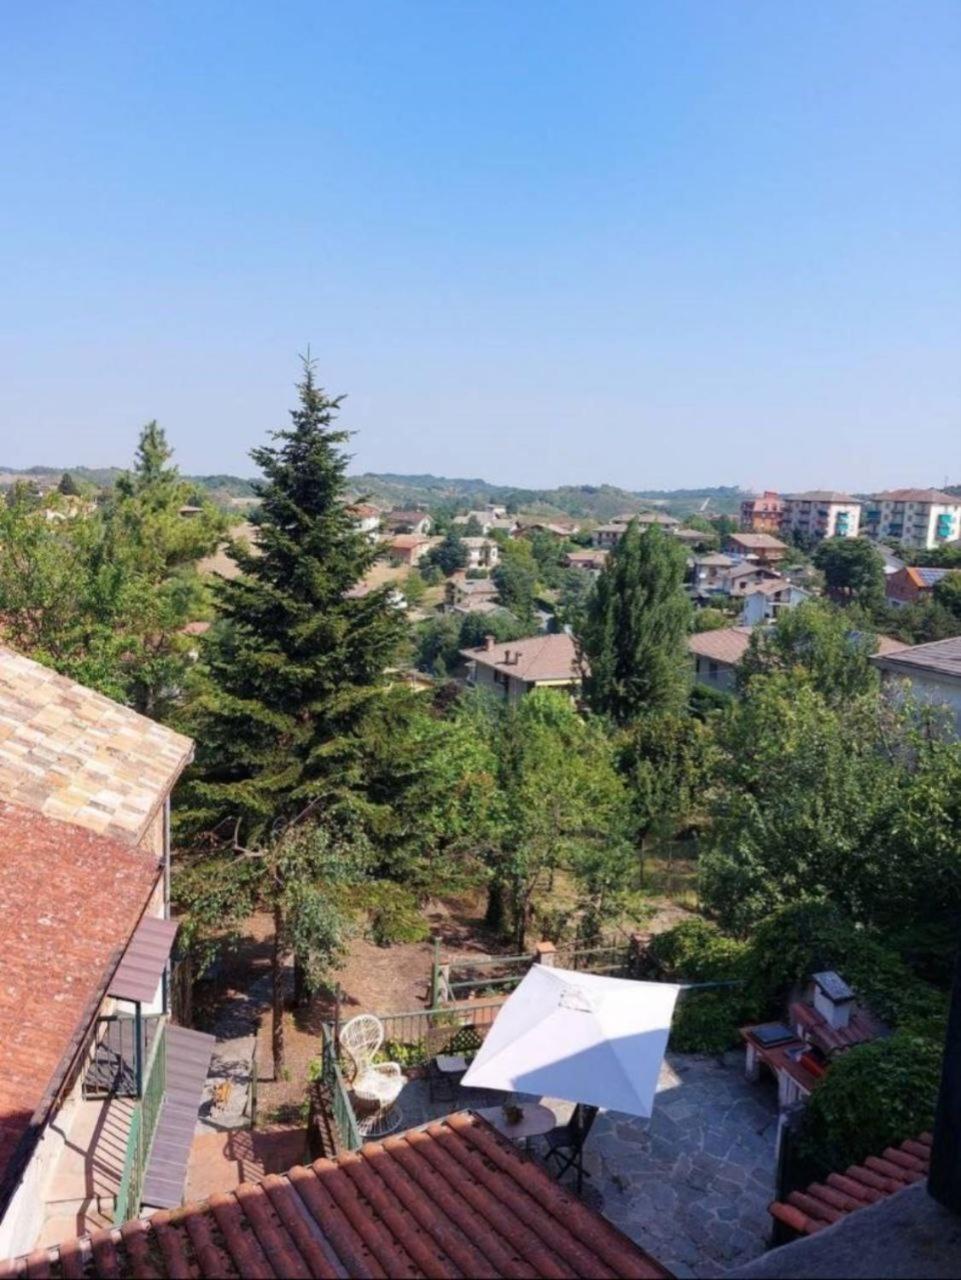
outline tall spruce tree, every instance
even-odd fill
[[[626,725],[647,710],[668,711],[680,709],[686,698],[689,682],[686,642],[692,607],[683,590],[685,554],[682,546],[654,525],[642,533],[633,520],[608,560],[587,603],[578,642],[589,667],[584,689],[594,710]]]
[[[257,487],[261,504],[254,518],[257,547],[232,547],[241,575],[216,585],[219,620],[207,643],[202,687],[191,705],[189,723],[198,745],[196,764],[186,787],[181,822],[187,831],[221,837],[210,870],[227,882],[253,884],[252,893],[273,910],[275,927],[273,1046],[276,1072],[283,1069],[282,962],[290,945],[301,962],[310,961],[312,920],[316,915],[317,860],[287,855],[292,832],[321,817],[342,836],[351,810],[364,802],[363,725],[384,687],[384,673],[394,656],[405,627],[385,588],[355,599],[349,593],[377,559],[377,548],[354,527],[346,505],[347,432],[334,425],[343,397],[331,398],[316,384],[312,362],[307,358],[291,427],[274,434],[274,443],[251,451],[265,478]]]

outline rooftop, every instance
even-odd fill
[[[882,1200],[909,1185],[922,1181],[929,1173],[932,1137],[928,1132],[916,1140],[906,1140],[899,1148],[887,1148],[881,1156],[868,1156],[863,1164],[848,1167],[843,1174],[831,1173],[823,1183],[814,1182],[803,1191],[793,1191],[782,1201],[774,1201],[770,1207],[771,1215],[800,1235],[813,1235],[849,1214]]]
[[[392,537],[389,544],[392,548],[399,550],[412,549],[427,544],[431,541],[429,537],[419,534],[399,534]]]
[[[860,500],[845,492],[829,490],[813,490],[794,494],[788,496],[788,501],[815,501],[853,504],[860,505]]]
[[[947,639],[914,646],[906,646],[895,652],[877,652],[874,661],[882,660],[886,669],[908,677],[914,672],[926,672],[961,681],[961,635]]]
[[[574,640],[565,633],[541,635],[494,645],[490,650],[483,646],[460,651],[463,657],[480,665],[505,671],[517,679],[524,681],[562,681],[580,679],[580,672]]]
[[[691,654],[729,665],[736,665],[743,657],[747,650],[752,630],[750,626],[736,626],[697,633],[688,637],[687,643]]]
[[[413,1277],[556,1276],[669,1278],[669,1272],[477,1117],[461,1112],[429,1126],[367,1145],[357,1152],[299,1167],[175,1211],[161,1213],[0,1265],[0,1278],[46,1275],[56,1278],[77,1274],[90,1261],[98,1274],[114,1276],[253,1278],[272,1276],[320,1277],[359,1276]]]
[[[0,1179],[75,1036],[86,1030],[91,1003],[100,995],[141,917],[159,874],[158,860],[122,841],[45,817],[24,807],[0,800],[0,919],[3,935],[2,982],[0,986],[0,1041],[4,1071],[0,1072]]]
[[[885,491],[872,495],[875,501],[916,502],[949,505],[961,505],[961,497],[935,489],[916,489],[906,488]]]
[[[758,533],[746,532],[744,533],[732,533],[729,537],[728,541],[750,549],[759,550],[787,550],[786,544],[772,535],[765,533]]]
[[[138,843],[164,799],[193,753],[191,740],[7,648],[0,646],[0,797],[50,817],[70,822],[130,844]]]
[[[908,566],[905,571],[917,586],[921,588],[927,588],[932,587],[950,571],[945,568],[941,568],[918,566]]]

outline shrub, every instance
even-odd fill
[[[854,1047],[839,1057],[811,1095],[801,1128],[799,1143],[802,1153],[816,1164],[824,1175],[882,1152],[888,1146],[918,1135],[932,1125],[940,1075],[941,1047],[937,1042],[900,1032],[890,1038]]]
[[[378,881],[365,886],[363,897],[364,904],[369,914],[369,927],[372,940],[379,946],[388,946],[395,943],[410,943],[423,941],[430,936],[430,928],[420,912],[416,896],[403,886],[389,881]]]
[[[708,990],[692,992],[682,995],[677,1004],[671,1028],[670,1046],[675,1052],[721,1053],[739,1043],[738,1029],[744,1020],[743,994],[735,990]]]
[[[684,980],[693,982],[738,979],[744,976],[746,959],[749,949],[747,944],[723,935],[716,926],[696,916],[663,933],[654,936],[648,948],[648,955],[658,973],[672,980]]]

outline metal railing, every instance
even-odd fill
[[[350,1099],[349,1092],[338,1063],[335,1042],[332,1027],[324,1026],[321,1082],[324,1087],[339,1141],[344,1148],[351,1151],[359,1149],[363,1141]]]
[[[444,1051],[447,1035],[452,1042],[465,1030],[476,1028],[486,1032],[503,1005],[506,995],[485,1000],[464,1001],[455,1005],[400,1013],[386,1013],[377,1015],[384,1029],[384,1042],[382,1054],[385,1058],[399,1061],[402,1068],[423,1067],[433,1056]]]
[[[115,1203],[114,1225],[118,1226],[139,1215],[145,1171],[166,1089],[166,1048],[165,1025],[160,1025],[157,1030],[144,1071],[143,1096],[134,1104],[125,1152],[123,1169]]]

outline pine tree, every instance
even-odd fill
[[[57,487],[59,493],[64,496],[78,496],[80,491],[73,476],[70,472],[65,471],[62,475]]]
[[[684,592],[685,553],[683,547],[654,525],[642,534],[633,520],[605,565],[589,598],[579,640],[589,668],[584,687],[593,710],[625,725],[647,710],[664,711],[678,710],[685,701],[689,681],[686,642],[692,607]]]
[[[190,727],[198,744],[196,766],[186,788],[185,827],[195,832],[229,833],[234,859],[218,863],[219,873],[247,875],[259,866],[261,900],[272,904],[275,919],[274,1010],[274,1070],[282,1070],[282,946],[310,928],[291,919],[288,909],[297,896],[290,879],[305,862],[283,856],[285,833],[308,816],[344,819],[364,803],[363,732],[365,718],[381,696],[384,679],[405,627],[385,588],[354,599],[348,593],[371,567],[379,552],[365,535],[356,531],[347,509],[345,444],[350,434],[334,425],[343,397],[329,398],[316,383],[312,363],[307,359],[290,428],[273,434],[275,443],[251,451],[266,480],[257,486],[261,504],[254,517],[257,547],[233,546],[232,553],[242,571],[236,579],[219,581],[216,591],[220,619],[206,647],[206,681],[191,708]],[[306,942],[298,958],[307,960]]]

